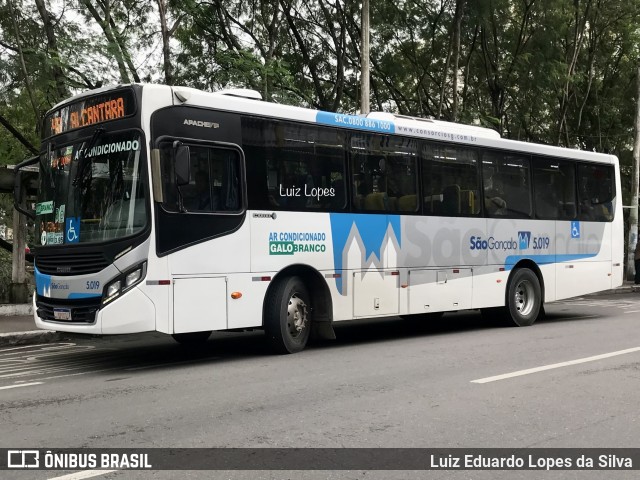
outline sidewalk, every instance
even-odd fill
[[[51,342],[61,338],[61,334],[51,330],[43,330],[36,327],[32,313],[32,308],[31,304],[19,305],[12,305],[2,304],[0,307],[0,347],[10,345],[20,345]]]
[[[61,334],[52,330],[43,330],[36,328],[32,313],[32,308],[30,304],[22,305],[8,305],[4,304],[0,306],[0,346],[13,345],[20,345],[56,341],[63,337]],[[587,296],[597,296],[635,292],[640,293],[640,286],[635,285],[631,282],[625,282],[623,285],[615,289],[599,292]]]

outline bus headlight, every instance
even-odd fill
[[[140,279],[142,275],[142,268],[138,268],[138,269],[126,275],[125,287],[129,287],[137,283]]]
[[[125,272],[108,284],[104,292],[103,305],[111,301],[137,284],[140,283],[146,274],[146,262],[142,263]]]
[[[107,288],[106,296],[108,300],[109,299],[119,294],[121,289],[121,281],[119,280],[110,284]]]

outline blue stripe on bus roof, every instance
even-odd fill
[[[375,119],[352,115],[348,115],[322,111],[318,111],[316,115],[316,123],[330,125],[383,133],[395,133],[395,124],[390,121]]]

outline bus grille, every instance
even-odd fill
[[[91,324],[95,323],[97,311],[99,310],[102,298],[99,296],[94,298],[73,300],[63,299],[52,299],[39,296],[36,297],[36,307],[38,316],[45,321],[50,321],[62,323],[77,324]],[[70,309],[71,313],[71,320],[65,320],[55,319],[54,310],[61,308]]]
[[[109,263],[102,253],[74,253],[72,254],[44,255],[37,255],[35,261],[36,266],[40,273],[51,275],[60,276],[80,275],[96,273],[107,267]]]

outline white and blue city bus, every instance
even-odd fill
[[[448,311],[478,309],[521,326],[532,325],[545,303],[620,286],[623,276],[623,222],[619,164],[614,156],[503,139],[490,129],[383,113],[353,116],[263,102],[255,91],[233,90],[210,93],[189,88],[154,85],[123,85],[89,91],[58,104],[46,115],[39,158],[40,184],[36,206],[35,291],[33,299],[35,322],[41,328],[88,334],[119,334],[154,331],[170,334],[183,343],[205,341],[212,331],[263,328],[275,351],[289,353],[303,350],[312,331],[324,337],[333,335],[332,322],[372,317],[399,316],[426,321]]]

